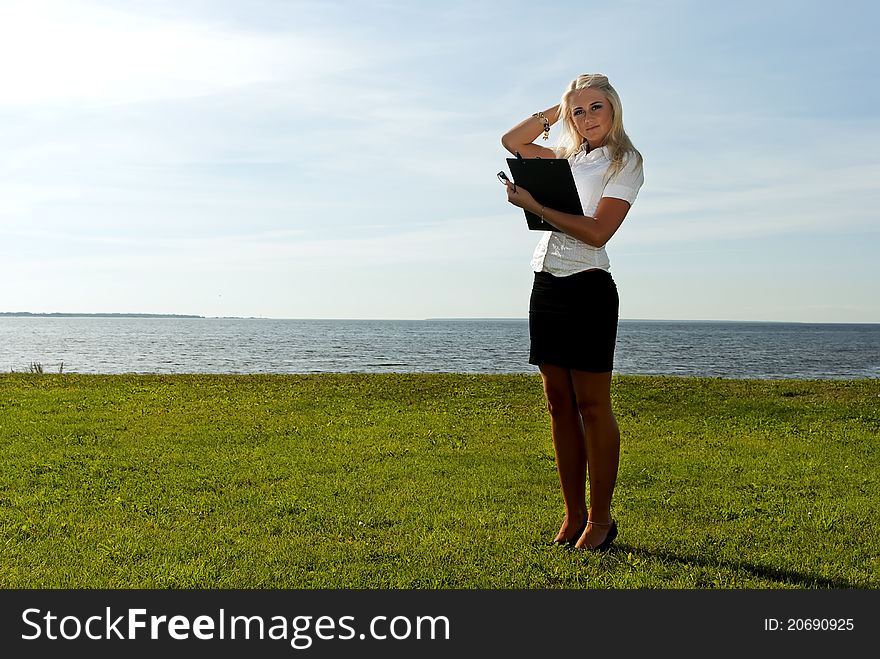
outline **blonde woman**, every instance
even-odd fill
[[[528,158],[565,158],[570,163],[584,215],[573,215],[542,206],[523,188],[506,182],[508,202],[542,217],[557,230],[544,233],[533,254],[534,281],[529,306],[530,348],[529,362],[540,367],[549,413],[557,467],[566,513],[553,542],[590,550],[607,550],[618,533],[610,511],[619,463],[620,433],[611,405],[610,388],[618,319],[619,301],[605,246],[622,224],[643,182],[642,158],[625,133],[620,98],[603,74],[577,76],[562,96],[561,103],[527,118],[503,135],[502,144],[509,152]],[[555,150],[533,143],[541,134],[546,140],[551,126],[561,121],[563,136]],[[589,508],[586,502],[587,472],[589,477]]]

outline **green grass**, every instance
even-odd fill
[[[451,375],[120,376],[0,374],[0,440],[4,461],[0,482],[0,588],[878,588],[880,381],[756,381],[615,376],[612,392],[623,437],[620,472],[613,509],[621,531],[613,551],[599,556],[548,546],[561,521],[562,509],[540,379],[532,375]]]

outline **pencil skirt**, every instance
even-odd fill
[[[593,269],[562,277],[558,277],[546,272],[536,272],[530,299],[529,314],[530,347],[529,363],[536,365],[547,364],[578,370],[601,373],[612,371],[618,321],[619,299],[616,285],[610,273],[604,270]]]

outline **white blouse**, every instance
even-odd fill
[[[642,165],[638,158],[628,156],[621,171],[605,184],[604,178],[610,163],[607,146],[587,152],[584,148],[568,159],[585,216],[593,216],[602,197],[618,198],[633,203],[644,181]],[[604,247],[594,247],[562,232],[546,231],[535,249],[531,263],[532,269],[536,272],[544,271],[556,276],[566,276],[590,269],[602,269],[610,272],[610,263]]]

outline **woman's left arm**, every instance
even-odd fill
[[[534,213],[559,230],[589,245],[599,248],[605,245],[620,227],[630,208],[630,203],[622,199],[611,197],[602,197],[593,217],[566,213],[542,206],[524,188],[516,187],[515,192],[511,185],[507,184],[508,202]]]

